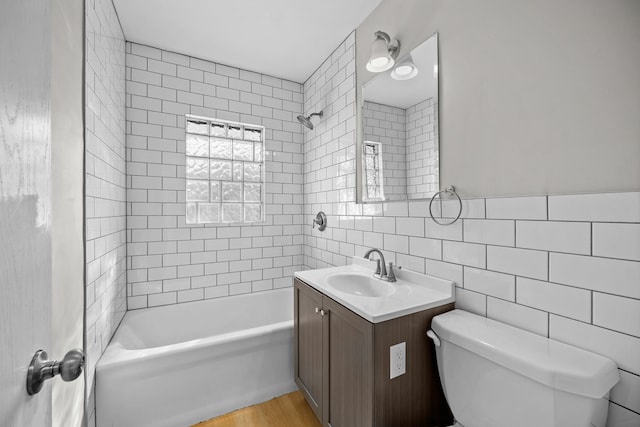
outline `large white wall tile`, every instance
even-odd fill
[[[449,241],[443,241],[443,260],[448,262],[461,264],[474,267],[485,268],[486,266],[486,245]]]
[[[547,312],[535,309],[493,297],[487,297],[487,317],[546,337],[548,336],[548,316]]]
[[[594,292],[593,297],[593,324],[640,337],[640,300],[613,295]]]
[[[629,192],[627,193],[612,193],[554,196],[549,196],[549,220],[576,221],[626,222],[640,222],[640,192]]]
[[[547,220],[547,196],[536,196],[534,197],[491,198],[486,200],[486,215],[488,219],[508,219],[531,220]]]
[[[549,280],[553,282],[570,285],[623,296],[640,299],[640,263],[632,261],[564,254],[550,253],[549,264]]]
[[[570,344],[593,352],[610,358],[617,363],[618,367],[640,376],[640,360],[637,356],[640,352],[640,338],[638,338],[581,322],[552,314],[550,317],[550,323],[549,328],[550,338]]]
[[[435,260],[427,259],[426,262],[426,274],[437,277],[452,281],[462,287],[463,281],[463,266]]]
[[[515,283],[515,276],[469,267],[464,267],[464,288],[506,300],[515,301],[516,290]]]
[[[487,310],[487,296],[483,294],[456,287],[455,290],[456,295],[455,308],[477,314],[482,316],[486,316]]]
[[[609,406],[607,422],[606,427],[635,427],[640,425],[640,414],[631,411],[614,403],[610,403]]]
[[[640,224],[601,223],[593,223],[593,255],[597,256],[626,259],[631,260],[640,261]]]
[[[437,224],[430,218],[425,218],[425,236],[430,238],[434,238],[448,240],[453,240],[462,241],[462,221],[458,220],[453,224],[445,226]]]
[[[590,254],[591,248],[591,231],[589,223],[556,222],[548,221],[516,221],[516,246],[521,248],[538,249],[559,252],[563,252],[579,254]]]
[[[487,246],[487,269],[516,275],[544,280],[548,279],[548,256],[547,252],[532,250],[493,246]]]
[[[591,292],[582,289],[535,280],[518,277],[516,283],[516,303],[587,322],[591,322]]]
[[[619,370],[620,378],[620,382],[612,389],[610,399],[614,402],[640,414],[640,376],[632,374],[623,370]]]
[[[463,236],[465,242],[483,243],[488,244],[506,246],[514,246],[515,242],[515,222],[507,220],[489,220],[463,219]]]

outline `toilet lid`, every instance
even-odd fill
[[[620,380],[616,364],[610,359],[573,346],[546,338],[518,328],[461,310],[454,310],[432,318],[432,328],[441,340],[448,341],[491,361],[555,389],[593,398],[601,398]]]

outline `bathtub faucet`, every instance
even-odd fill
[[[370,256],[374,252],[378,254],[379,259],[377,261],[377,266],[375,274],[374,272],[374,277],[377,277],[382,280],[390,282],[396,282],[396,278],[393,269],[393,263],[389,261],[389,269],[387,273],[386,265],[384,257],[382,253],[379,249],[371,248],[362,256],[366,259],[371,259]]]

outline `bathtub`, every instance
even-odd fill
[[[293,296],[292,287],[263,292],[127,312],[121,324],[96,367],[96,414],[98,427],[186,427],[206,419],[243,407],[268,400],[296,389],[293,376]]]

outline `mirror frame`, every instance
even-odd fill
[[[377,201],[364,199],[363,178],[363,151],[364,137],[363,114],[364,99],[363,94],[363,86],[372,79],[376,77],[375,75],[363,82],[360,82],[356,75],[355,81],[356,85],[356,145],[355,149],[356,163],[356,175],[355,179],[356,191],[356,204],[374,204],[394,202],[400,202],[424,200],[430,200],[430,196],[423,198],[395,200],[385,200]],[[438,94],[438,112],[436,120],[438,131],[437,141],[438,143],[438,191],[441,187],[440,176],[441,161],[440,163],[441,139],[440,112],[441,98],[441,85],[440,80],[441,70],[439,34],[436,30],[423,40],[412,47],[409,53],[419,46],[426,42],[432,37],[436,37],[438,73],[438,80],[437,84]]]

